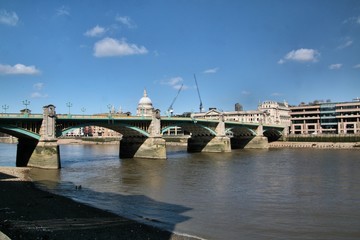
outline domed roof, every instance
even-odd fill
[[[146,89],[144,89],[144,93],[143,97],[139,100],[139,105],[152,105],[152,101],[151,100],[147,95]]]
[[[153,112],[153,107],[151,99],[147,96],[147,93],[145,88],[144,93],[143,97],[139,100],[139,101],[137,109],[137,116],[152,116]]]

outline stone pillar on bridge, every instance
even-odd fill
[[[212,153],[219,152],[231,152],[231,147],[230,138],[226,136],[225,131],[225,123],[224,116],[220,114],[219,122],[215,130],[216,134],[216,136],[191,136],[188,140],[187,151],[190,152],[214,152]]]
[[[143,136],[145,137],[123,137],[120,142],[120,158],[137,158],[160,159],[166,159],[166,143],[161,134],[161,129],[160,110],[156,109],[158,110],[153,110],[152,116],[152,120],[148,129],[149,137]]]
[[[282,136],[281,137],[283,141],[287,141],[287,140],[289,133],[289,126],[285,125],[283,131],[282,132]]]
[[[269,148],[268,139],[263,134],[263,126],[261,122],[256,130],[256,136],[251,139],[244,147],[244,148],[249,149],[264,149]]]
[[[57,143],[56,130],[55,131],[56,121],[56,114],[54,105],[48,105],[43,107],[43,119],[40,131],[40,139],[35,148],[32,154],[28,163],[28,166],[41,168],[52,169],[58,169],[61,167],[60,160],[60,156],[59,147]]]

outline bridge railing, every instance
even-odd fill
[[[43,114],[24,114],[18,113],[20,114],[14,113],[0,113],[0,118],[31,118],[38,119],[43,118]]]
[[[120,119],[118,120],[125,119],[151,119],[151,117],[133,116],[122,116],[104,115],[85,115],[61,114],[57,114],[57,118],[60,119],[95,119],[93,120],[100,119]]]

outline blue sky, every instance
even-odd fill
[[[1,0],[0,5],[0,82],[1,86],[0,105],[9,107],[6,112],[17,112],[24,107],[23,101],[28,99],[32,112],[40,113],[43,105],[55,104],[58,113],[68,113],[67,102],[72,102],[71,112],[81,114],[82,107],[89,114],[108,111],[108,104],[114,105],[115,109],[135,113],[138,102],[146,88],[155,108],[159,108],[164,115],[182,83],[183,88],[174,105],[174,113],[199,110],[199,101],[193,75],[196,74],[204,108],[215,107],[225,111],[234,109],[234,104],[240,102],[246,110],[256,109],[258,102],[266,100],[286,101],[294,105],[315,100],[349,101],[360,96],[360,1],[335,0],[273,0],[225,1],[221,0],[107,1],[29,1]]]

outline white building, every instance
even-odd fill
[[[284,101],[284,103],[272,101],[264,101],[263,103],[258,105],[258,110],[265,113],[263,124],[277,124],[286,126],[290,126],[291,122],[290,111],[288,103]]]
[[[259,105],[257,110],[245,111],[229,111],[221,112],[215,109],[212,109],[207,112],[201,113],[196,113],[192,114],[192,117],[196,118],[215,119],[219,119],[222,114],[224,117],[225,121],[233,121],[247,123],[258,123],[275,125],[290,126],[290,110],[288,105],[286,102],[282,103],[277,102],[273,101],[265,101]]]
[[[152,113],[154,109],[151,99],[149,98],[147,94],[146,89],[144,89],[144,94],[142,98],[140,99],[138,104],[136,116],[143,116],[147,117],[152,116]]]

